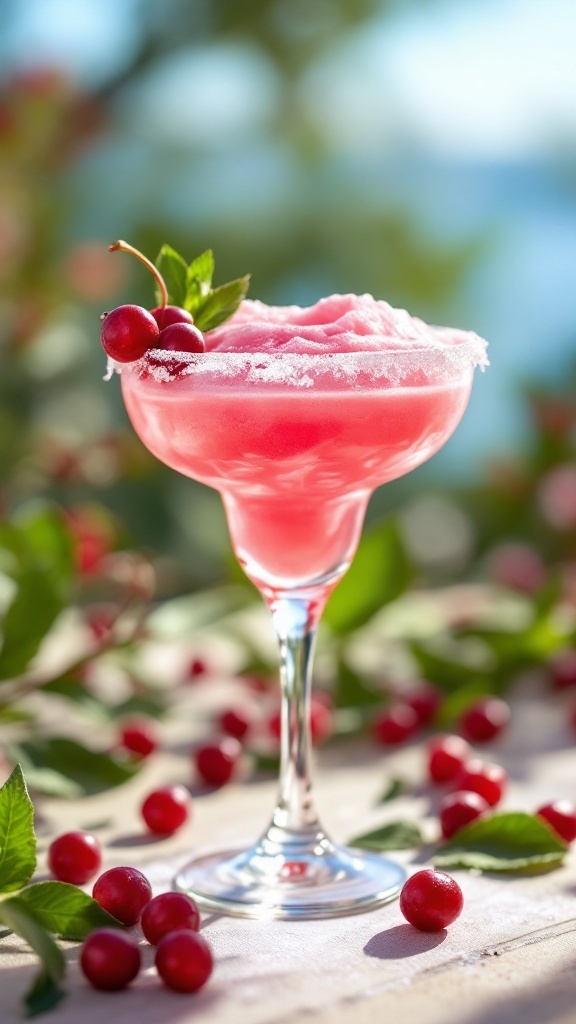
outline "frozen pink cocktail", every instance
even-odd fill
[[[332,584],[349,563],[358,542],[367,501],[374,488],[415,468],[441,448],[459,421],[468,401],[474,363],[483,359],[484,345],[475,335],[433,328],[368,296],[333,296],[308,309],[293,307],[275,308],[247,300],[229,322],[206,336],[208,353],[174,359],[172,353],[157,354],[121,374],[124,399],[135,429],[151,452],[171,467],[222,492],[237,557],[253,580],[266,588],[298,587],[322,579]]]
[[[376,486],[410,471],[434,454],[453,432],[467,405],[474,367],[485,363],[485,343],[474,334],[429,326],[367,295],[326,298],[310,308],[276,308],[245,300],[227,324],[206,334],[206,353],[190,354],[151,350],[139,362],[121,366],[123,398],[135,429],[149,450],[173,469],[216,488],[222,494],[236,556],[268,602],[279,644],[283,704],[279,798],[270,825],[257,843],[247,850],[218,852],[195,858],[175,879],[176,886],[194,896],[205,909],[253,917],[311,918],[353,913],[384,903],[397,895],[406,875],[402,868],[379,855],[335,845],[321,828],[311,797],[309,715],[312,655],[317,624],[329,593],[349,565],[357,545],[368,498]]]

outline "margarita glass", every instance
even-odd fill
[[[229,323],[207,335],[208,352],[195,354],[152,350],[140,361],[120,366],[124,403],[135,429],[145,446],[166,465],[221,492],[235,553],[246,574],[256,584],[270,610],[279,645],[282,710],[280,788],[271,823],[257,843],[247,850],[229,850],[198,857],[179,872],[174,883],[208,909],[248,917],[312,918],[356,913],[396,897],[406,876],[402,868],[379,855],[336,845],[321,828],[311,793],[309,710],[312,658],[317,626],[329,595],[350,564],[358,544],[367,503],[374,488],[413,469],[433,455],[454,431],[468,403],[474,366],[485,363],[485,343],[474,334],[429,328],[403,314],[413,327],[409,338],[373,324],[351,343],[344,332],[335,342],[327,337],[343,311],[364,300],[348,296],[324,300],[310,310],[289,307],[274,309],[246,301]],[[280,343],[274,329],[274,319],[283,322]],[[256,336],[251,335],[251,320],[257,321]]]

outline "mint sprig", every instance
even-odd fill
[[[21,937],[39,957],[41,968],[24,1000],[29,1017],[53,1008],[65,994],[61,984],[65,973],[66,961],[53,935],[80,942],[96,927],[123,927],[117,920],[101,908],[97,902],[75,886],[56,881],[46,881],[27,885],[36,867],[36,841],[33,818],[34,812],[21,768],[18,764],[0,790],[0,925]]]
[[[170,246],[166,244],[161,247],[156,261],[156,265],[166,284],[169,303],[185,309],[191,313],[195,324],[201,331],[206,332],[222,324],[235,313],[248,291],[250,276],[245,276],[214,288],[212,284],[215,266],[214,256],[211,250],[206,251],[187,264],[183,257]],[[159,293],[156,298],[161,301]]]
[[[458,831],[453,838],[438,849],[434,857],[434,865],[440,868],[465,868],[491,872],[522,873],[547,871],[560,866],[568,850],[568,846],[540,817],[522,812],[501,812],[475,821]]]

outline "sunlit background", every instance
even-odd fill
[[[444,486],[476,485],[496,462],[505,475],[513,454],[529,445],[532,427],[524,394],[527,387],[570,391],[576,337],[576,7],[571,0],[249,0],[234,4],[208,0],[5,0],[0,7],[0,330],[2,381],[0,456],[5,500],[10,506],[46,492],[70,504],[96,500],[113,509],[138,544],[169,553],[186,546],[198,582],[217,576],[228,546],[217,496],[154,465],[128,428],[115,382],[102,382],[104,363],[98,340],[100,312],[122,301],[152,302],[146,273],[124,256],[108,256],[106,244],[123,236],[153,256],[165,240],[191,258],[209,245],[215,250],[218,281],[252,272],[251,294],[266,301],[307,303],[335,291],[368,291],[429,320],[473,329],[490,341],[491,369],[476,379],[470,410],[455,436],[433,462],[380,494],[371,507],[371,519],[408,500],[407,528],[416,540],[431,516],[467,544],[466,523],[442,497]],[[422,513],[420,492],[434,495]]]

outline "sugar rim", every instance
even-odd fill
[[[181,380],[187,376],[210,375],[222,378],[237,377],[243,370],[243,380],[250,382],[275,382],[300,386],[312,386],[315,377],[328,373],[335,378],[354,378],[360,373],[368,371],[377,379],[385,378],[391,383],[399,383],[407,376],[420,370],[437,382],[476,366],[484,370],[489,364],[486,352],[487,344],[481,337],[469,332],[462,341],[406,347],[315,354],[278,351],[271,352],[211,351],[200,353],[176,352],[152,348],[138,361],[122,364],[109,359],[107,380],[115,371],[162,382]]]

